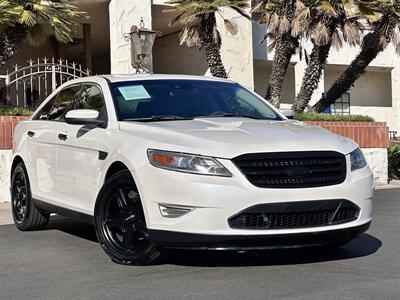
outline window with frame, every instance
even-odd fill
[[[350,94],[348,93],[346,93],[342,95],[341,98],[337,99],[333,105],[332,103],[331,110],[332,114],[336,114],[349,115],[350,113]]]
[[[43,107],[33,118],[33,120],[48,120],[49,114],[53,105],[54,102],[57,96],[55,96],[49,100]]]
[[[65,116],[67,112],[74,109],[77,93],[81,90],[81,85],[73,85],[75,86],[68,87],[62,90],[55,98],[55,100],[48,115],[48,120],[57,121],[61,122],[65,121]]]
[[[97,85],[89,84],[84,84],[82,89],[77,98],[75,109],[90,109],[95,110],[99,112],[99,120],[106,120],[107,116],[105,103],[101,89]]]

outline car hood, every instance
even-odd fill
[[[144,123],[120,121],[120,130],[132,134],[143,141],[146,147],[151,148],[212,156],[224,158],[232,158],[245,153],[275,152],[310,151],[336,151],[347,155],[358,146],[352,140],[335,135],[322,128],[291,120],[279,121],[256,120],[241,118],[215,118],[211,119],[196,119],[192,120]]]

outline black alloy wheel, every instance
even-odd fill
[[[35,206],[31,194],[29,178],[25,165],[21,162],[12,170],[11,187],[11,199],[12,213],[15,225],[19,230],[24,231],[43,229],[47,224],[49,220],[49,213],[40,211]]]
[[[145,265],[154,263],[161,258],[160,250],[155,247],[148,234],[141,200],[129,171],[125,170],[117,173],[108,180],[100,191],[95,210],[95,217],[96,233],[100,243],[103,248],[113,261],[121,264],[138,265]]]
[[[12,190],[12,205],[13,213],[16,222],[20,224],[24,221],[26,215],[27,209],[27,196],[28,198],[27,189],[27,182],[25,174],[21,168],[18,168],[14,173],[13,185]]]

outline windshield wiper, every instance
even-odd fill
[[[143,122],[153,122],[166,121],[185,120],[193,120],[193,117],[182,117],[171,115],[167,115],[165,116],[155,116],[140,118],[124,119],[124,121]]]
[[[195,118],[227,118],[232,117],[243,118],[247,118],[259,120],[269,120],[266,118],[261,118],[249,115],[242,114],[225,113],[221,114],[211,115],[199,116]]]

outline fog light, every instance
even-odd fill
[[[185,215],[195,209],[192,207],[175,205],[163,204],[159,204],[159,208],[162,216],[168,218],[177,218],[182,216]]]

